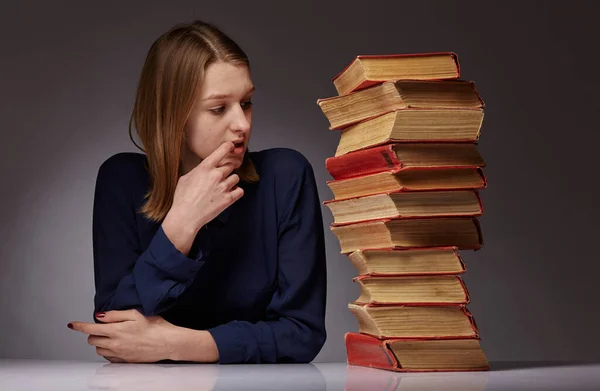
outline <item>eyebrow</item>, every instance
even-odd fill
[[[201,100],[204,100],[202,101],[219,99],[224,99],[228,98],[232,96],[232,94],[210,94],[209,96]],[[244,95],[244,96],[249,94],[253,92],[255,90],[255,86],[252,86]]]

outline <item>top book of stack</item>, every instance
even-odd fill
[[[438,53],[402,54],[386,55],[359,55],[343,70],[332,80],[339,95],[343,95],[375,85],[390,80],[444,80],[460,78],[460,67],[457,55],[452,52],[440,52]]]

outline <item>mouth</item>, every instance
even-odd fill
[[[245,149],[245,145],[244,141],[240,141],[238,142],[234,142],[234,149],[232,152],[237,155],[243,153],[244,149]]]

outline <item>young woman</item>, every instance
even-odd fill
[[[95,287],[95,323],[71,322],[68,327],[89,335],[88,343],[96,347],[97,353],[112,362],[155,362],[165,360],[202,362],[243,363],[310,362],[325,343],[326,270],[324,236],[319,197],[311,165],[301,154],[291,149],[278,148],[249,153],[247,148],[251,133],[253,85],[248,59],[239,46],[214,26],[198,21],[173,27],[152,45],[141,74],[132,120],[143,145],[142,153],[118,153],[102,163],[97,176],[93,214],[93,240]]]

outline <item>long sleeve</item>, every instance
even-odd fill
[[[215,341],[219,351],[219,363],[236,363],[311,362],[318,353],[326,340],[325,319],[326,293],[326,268],[323,224],[319,198],[312,168],[307,160],[301,154],[286,155],[290,161],[281,162],[281,166],[290,168],[284,174],[286,186],[277,197],[276,207],[279,211],[278,230],[278,288],[267,308],[266,320],[255,323],[244,321],[233,321],[208,329]]]
[[[196,259],[191,259],[181,253],[170,241],[160,226],[146,249],[141,249],[137,227],[136,212],[135,187],[141,182],[135,163],[140,163],[132,159],[133,155],[124,153],[115,155],[102,164],[98,173],[94,197],[92,233],[93,237],[94,274],[96,293],[94,299],[94,311],[137,309],[146,316],[156,315],[168,308],[193,280],[203,264],[201,251]]]

